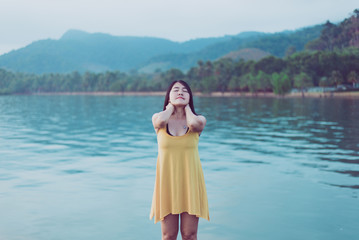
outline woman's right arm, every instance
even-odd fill
[[[168,122],[168,121],[174,110],[174,106],[170,103],[166,106],[166,110],[162,111],[163,112],[155,113],[152,117],[152,121],[154,128],[156,132],[157,133],[159,129],[165,127]]]

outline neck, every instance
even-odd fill
[[[172,116],[173,114],[174,118],[178,119],[182,119],[185,115],[185,112],[184,107],[175,107]]]

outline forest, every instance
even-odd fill
[[[182,79],[188,82],[195,91],[209,93],[217,91],[224,92],[229,91],[240,92],[273,92],[280,95],[286,94],[293,88],[303,89],[318,86],[337,86],[342,84],[357,86],[359,82],[359,9],[356,9],[350,17],[338,24],[334,24],[328,21],[324,25],[319,38],[307,43],[304,50],[297,51],[295,46],[291,46],[286,49],[284,57],[269,56],[257,61],[235,61],[229,58],[224,58],[214,61],[198,61],[196,66],[192,67],[186,72],[174,68],[166,71],[157,70],[153,73],[142,73],[135,70],[128,73],[118,71],[97,73],[91,72],[80,73],[76,72],[64,74],[57,73],[35,74],[8,71],[0,68],[0,94],[25,94],[47,92],[98,92],[111,91],[115,92],[138,91],[164,91],[172,80]]]

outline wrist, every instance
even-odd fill
[[[166,110],[173,111],[174,111],[174,107],[170,102],[169,104],[166,108]]]

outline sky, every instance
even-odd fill
[[[100,32],[118,36],[145,36],[165,38],[174,41],[183,42],[191,39],[232,35],[247,31],[258,31],[270,33],[297,29],[308,26],[324,23],[328,20],[332,22],[339,22],[348,17],[359,5],[359,0],[230,0],[118,0],[0,0],[0,55],[25,46],[34,41],[45,39],[58,39],[67,31],[71,29],[81,30],[92,33]]]

